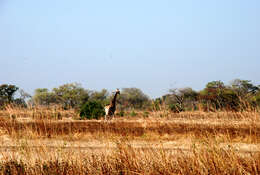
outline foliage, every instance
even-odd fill
[[[243,80],[237,79],[233,81],[232,80],[231,85],[226,85],[221,81],[212,81],[208,83],[204,89],[198,92],[195,91],[190,88],[174,89],[170,89],[170,94],[167,94],[162,97],[163,102],[168,106],[171,111],[177,112],[189,110],[194,110],[199,109],[201,105],[205,111],[226,110],[238,111],[251,109],[260,106],[260,94],[259,87],[254,85],[248,80]]]
[[[186,109],[193,109],[197,101],[198,97],[198,93],[191,88],[183,88],[179,89],[170,89],[170,94],[165,95],[163,98],[166,104],[167,105],[168,105],[170,110],[176,112],[180,112],[185,110]]]
[[[255,94],[258,90],[259,92],[259,87],[253,85],[250,80],[244,80],[236,79],[232,81],[231,84],[232,89],[235,91],[237,95],[241,97],[245,97],[250,94]]]
[[[131,117],[133,117],[137,116],[137,114],[133,109],[130,114]]]
[[[19,88],[17,86],[13,85],[2,84],[1,86],[0,84],[0,108],[3,108],[4,105],[10,104],[19,105],[21,107],[26,107],[26,104],[25,99],[30,97],[30,95],[22,90],[19,91],[20,95],[20,98],[14,98],[15,95]]]
[[[144,111],[142,115],[143,115],[144,119],[145,118],[149,117],[149,112],[148,111]]]
[[[207,84],[205,89],[200,92],[200,100],[204,103],[210,104],[214,109],[218,109],[222,108],[224,104],[223,104],[225,96],[224,94],[226,89],[225,88],[224,83],[220,81],[212,81]]]
[[[15,92],[19,89],[17,86],[13,85],[2,84],[0,87],[0,104],[10,103],[14,101],[14,96]]]
[[[253,98],[253,102],[256,106],[260,106],[260,90]]]
[[[140,90],[141,89],[135,88],[123,88],[121,93],[119,97],[119,102],[123,107],[124,108],[144,108],[150,101],[149,102],[149,97]]]
[[[156,111],[164,109],[168,109],[174,112],[188,111],[202,109],[206,111],[225,110],[237,111],[250,110],[257,110],[260,106],[260,86],[255,85],[249,80],[234,79],[230,84],[226,85],[221,81],[211,81],[206,84],[205,88],[200,91],[196,91],[189,87],[176,89],[170,89],[168,94],[162,96],[162,97],[152,100],[138,88],[123,88],[117,101],[118,101],[117,109],[124,110],[143,109]],[[69,84],[65,84],[53,89],[50,91],[46,88],[40,88],[36,89],[33,98],[27,93],[20,89],[20,98],[14,98],[19,88],[14,85],[10,85],[4,84],[0,86],[0,104],[2,107],[6,104],[12,103],[13,104],[19,104],[19,106],[26,106],[26,102],[31,102],[31,104],[37,104],[47,106],[54,104],[57,104],[65,109],[71,108],[78,109],[88,101],[98,101],[103,106],[107,105],[112,97],[106,89],[102,89],[101,91],[92,91],[84,89],[79,83],[73,83]],[[31,98],[31,100],[26,100]]]
[[[39,88],[35,90],[35,95],[34,93],[33,99],[34,103],[40,105],[48,105],[57,103],[58,100],[57,99],[54,93],[52,92],[48,92],[50,91],[46,88]]]
[[[53,89],[53,92],[56,97],[56,100],[65,108],[74,108],[79,105],[82,104],[89,99],[89,92],[83,88],[82,88],[80,84],[76,83],[72,83],[70,84],[65,84],[56,88]]]
[[[125,116],[125,112],[122,110],[117,114],[121,117]]]
[[[231,86],[225,86],[223,82],[219,81],[215,81],[211,82],[208,83],[205,89],[200,92],[200,99],[202,103],[207,104],[207,111],[211,107],[216,110],[220,109],[221,110],[225,109],[226,110],[233,110],[235,111],[244,110],[248,108],[248,104],[252,103],[251,100],[252,95],[256,93],[259,89],[255,86],[253,84],[249,83],[250,81],[237,79],[232,82]]]
[[[88,101],[81,107],[80,112],[80,118],[83,119],[99,119],[100,117],[105,115],[105,112],[103,107],[100,101]]]
[[[102,89],[100,92],[96,91],[92,92],[90,95],[89,100],[95,101],[99,101],[103,104],[101,105],[105,105],[109,103],[109,97],[108,99],[109,94],[107,90],[106,89]]]
[[[72,83],[70,84],[66,84],[62,85],[57,88],[52,88],[54,89],[50,92],[47,88],[40,88],[36,89],[33,98],[34,103],[41,105],[60,104],[65,109],[71,108],[75,108],[83,104],[89,99],[89,91],[88,91],[81,87],[81,85],[76,83]]]

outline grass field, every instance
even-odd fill
[[[171,113],[167,111],[147,112],[139,111],[134,118],[129,115],[118,117],[111,121],[107,122],[103,120],[78,120],[78,115],[73,111],[65,111],[58,109],[19,109],[11,107],[4,111],[0,111],[0,174],[260,174],[260,114],[256,112],[203,112],[199,111],[193,112]]]

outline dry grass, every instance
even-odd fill
[[[84,151],[58,148],[52,150],[42,147],[36,149],[32,151],[25,148],[21,150],[19,154],[14,154],[4,155],[3,160],[0,164],[0,172],[3,174],[260,174],[260,153],[242,155],[242,154],[232,147],[222,148],[218,145],[210,143],[206,143],[194,146],[189,153],[180,149],[174,151],[161,148],[136,149],[126,142],[118,142],[116,148],[108,151],[103,150],[99,151],[91,150]]]
[[[135,118],[131,120],[123,118],[119,118],[112,121],[106,122],[102,120],[93,120],[89,121],[71,120],[67,119],[61,120],[37,119],[35,120],[29,119],[30,120],[18,119],[9,119],[1,118],[0,125],[1,132],[16,138],[22,137],[33,138],[48,138],[67,137],[77,139],[76,135],[98,135],[100,137],[115,135],[113,136],[133,138],[140,137],[152,140],[164,137],[164,139],[173,140],[178,136],[183,135],[181,136],[196,138],[216,138],[221,137],[227,139],[224,141],[232,141],[241,139],[245,142],[256,143],[260,143],[260,128],[259,113],[244,113],[229,113],[216,113],[215,116],[210,112],[207,117],[205,113],[201,116],[196,118],[188,113],[183,113],[181,114],[174,114],[169,119],[165,118],[159,118],[154,116],[149,118]],[[218,117],[223,114],[223,118]],[[231,119],[227,119],[229,115]],[[151,137],[144,137],[148,135]],[[196,116],[200,116],[197,113]]]
[[[64,111],[57,108],[19,109],[10,107],[4,111],[0,111],[0,158],[0,174],[260,174],[260,126],[259,113],[255,111],[251,112],[214,112],[209,113],[197,111],[197,112],[170,113],[166,111],[150,112],[145,117],[141,110],[136,117],[127,116],[119,117],[112,121],[106,122],[102,120],[80,121],[75,111]]]

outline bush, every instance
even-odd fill
[[[145,118],[149,117],[149,112],[148,111],[144,111],[143,114],[144,119]]]
[[[117,114],[121,117],[125,116],[125,112],[123,111],[121,111]]]
[[[103,107],[101,103],[102,102],[96,101],[89,101],[82,105],[82,106],[80,110],[80,119],[99,119],[100,117],[105,115],[105,112]]]
[[[133,117],[137,116],[137,114],[133,109],[130,114],[131,117]]]

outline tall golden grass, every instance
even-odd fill
[[[206,143],[203,145],[199,145],[192,147],[190,152],[185,152],[180,149],[174,151],[161,148],[157,149],[153,148],[139,149],[134,149],[130,144],[119,142],[114,150],[108,151],[99,151],[98,153],[90,150],[88,152],[78,151],[69,151],[58,149],[51,151],[47,151],[43,148],[41,148],[33,151],[35,152],[28,155],[28,149],[25,154],[20,153],[19,156],[5,156],[0,163],[0,173],[3,174],[81,174],[189,174],[193,175],[202,174],[260,174],[260,153],[254,153],[243,154],[238,152],[232,147],[222,148],[215,144],[210,143]]]
[[[259,150],[260,138],[260,115],[257,111],[245,112],[204,112],[200,111],[194,112],[171,113],[167,111],[148,112],[148,116],[139,111],[135,117],[128,116],[118,117],[114,120],[107,122],[102,119],[100,120],[81,121],[74,110],[66,111],[59,108],[38,108],[22,109],[9,106],[6,110],[0,112],[0,140],[2,144],[0,148],[0,174],[260,174],[260,154]],[[175,142],[176,146],[164,146],[166,142]],[[241,149],[240,144],[248,145],[248,149]],[[98,140],[102,147],[97,144],[92,140]],[[134,142],[142,146],[135,146]],[[90,143],[94,144],[88,147]]]

